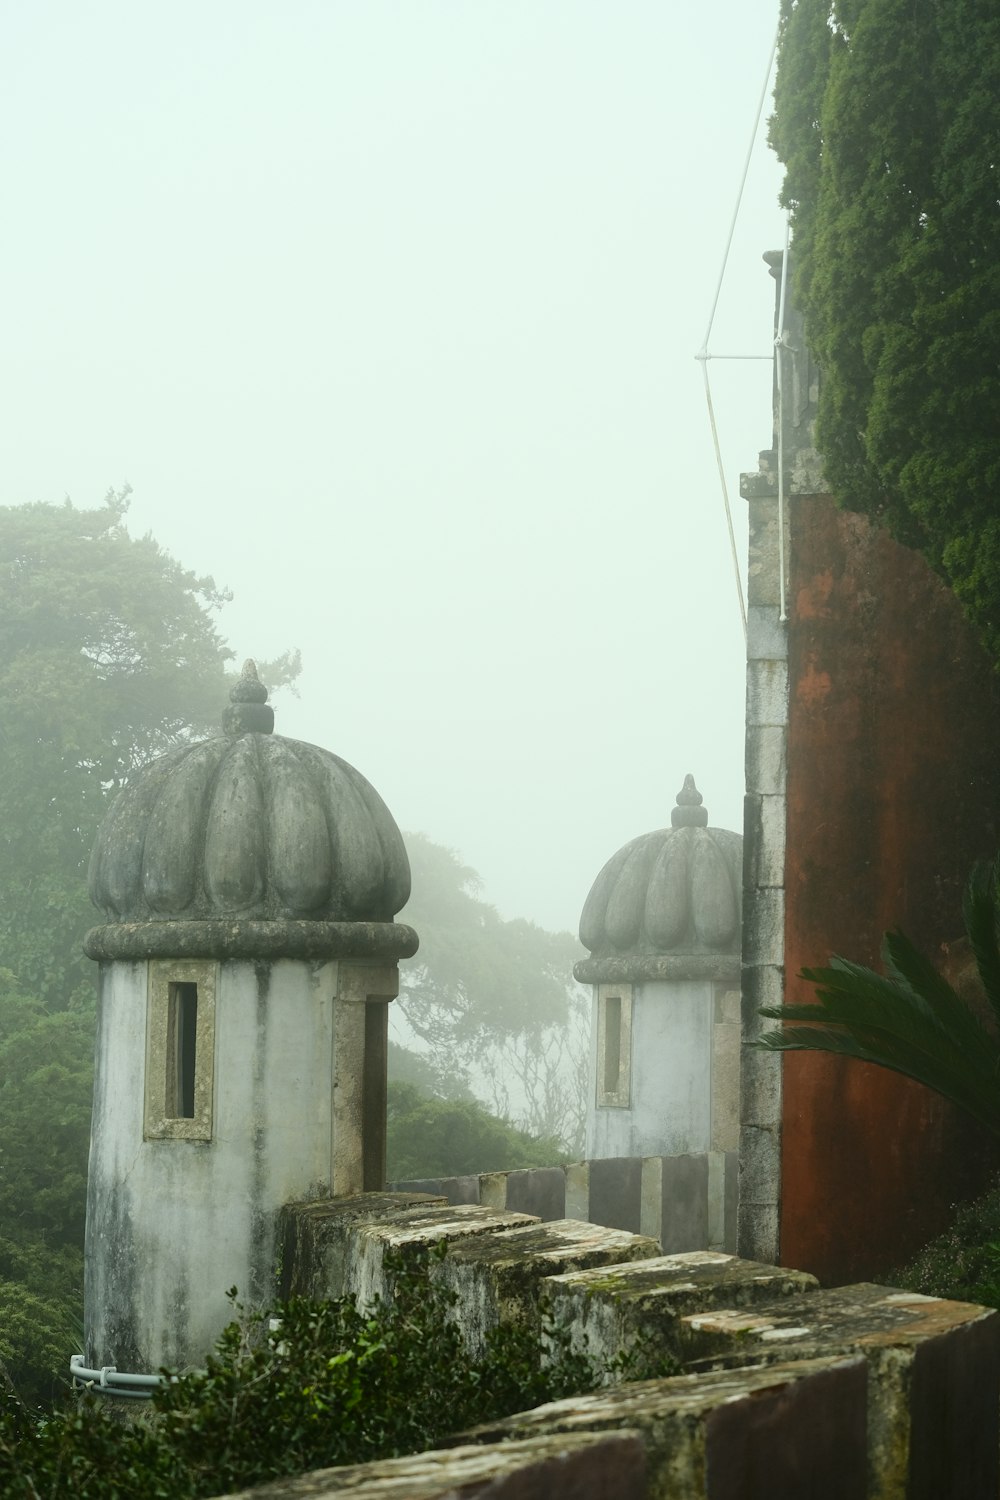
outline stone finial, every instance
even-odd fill
[[[274,711],[267,703],[268,689],[259,681],[256,665],[253,659],[248,658],[244,663],[240,677],[230,693],[230,704],[225,710],[222,717],[222,728],[227,735],[234,737],[251,732],[271,734],[274,726]]]
[[[708,827],[708,811],[702,806],[703,798],[696,786],[692,774],[686,774],[682,788],[675,799],[677,804],[671,811],[671,824],[673,828],[686,827]]]

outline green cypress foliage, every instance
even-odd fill
[[[1000,15],[993,0],[954,0],[946,6],[927,0],[785,0],[771,142],[786,167],[783,201],[793,214],[796,294],[823,377],[816,433],[830,485],[841,505],[867,513],[905,544],[919,548],[954,590],[996,661],[1000,662]]]

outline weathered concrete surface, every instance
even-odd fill
[[[82,944],[88,957],[100,961],[158,958],[187,958],[271,960],[281,958],[323,960],[349,956],[362,959],[399,959],[412,956],[418,949],[417,933],[405,924],[390,922],[296,920],[266,920],[235,918],[227,920],[187,920],[120,922],[89,929]]]
[[[176,747],[134,773],[112,804],[95,841],[89,873],[90,897],[110,922],[223,918],[390,922],[409,898],[410,876],[407,855],[396,823],[376,790],[356,769],[323,748],[268,733],[258,714],[242,720],[236,703],[227,734]]]
[[[349,1495],[359,1500],[645,1500],[645,1449],[638,1433],[624,1432],[546,1436],[492,1446],[467,1446],[362,1465],[323,1470],[222,1498],[226,1500],[323,1500],[329,1496]]]
[[[378,1297],[385,1298],[390,1292],[385,1266],[386,1257],[393,1253],[400,1255],[427,1250],[447,1241],[450,1256],[471,1238],[502,1236],[510,1231],[536,1226],[539,1221],[530,1215],[472,1205],[454,1207],[429,1205],[407,1209],[378,1221],[359,1224],[352,1230],[345,1272],[344,1291],[354,1296],[362,1306]]]
[[[446,1258],[431,1267],[432,1276],[442,1281],[458,1298],[456,1313],[468,1349],[473,1355],[481,1350],[487,1331],[505,1321],[540,1325],[539,1299],[543,1295],[545,1278],[569,1271],[653,1258],[659,1254],[659,1243],[647,1237],[565,1219],[535,1226],[520,1227],[452,1245]]]
[[[459,1436],[455,1441],[521,1439],[542,1434],[629,1429],[641,1432],[647,1449],[648,1500],[866,1500],[866,1367],[863,1358],[852,1356],[637,1383],[552,1403]]]
[[[736,1151],[716,1151],[669,1157],[618,1157],[577,1162],[558,1168],[541,1168],[441,1179],[409,1180],[393,1184],[393,1191],[441,1194],[452,1204],[475,1203],[529,1213],[546,1223],[564,1217],[645,1234],[658,1240],[667,1253],[706,1248],[736,1252],[736,1236],[738,1159]],[[716,1035],[730,1028],[724,1024],[715,1026]]]
[[[706,1368],[723,1361],[744,1366],[750,1361],[785,1362],[798,1352],[804,1358],[841,1353],[861,1353],[869,1366],[868,1454],[871,1496],[884,1500],[938,1500],[942,1497],[996,1496],[1000,1482],[1000,1312],[869,1284],[820,1291],[772,1307],[715,1309],[683,1316],[678,1333],[686,1361]]]
[[[354,1236],[364,1226],[397,1221],[408,1210],[449,1209],[443,1196],[417,1191],[399,1192],[361,1193],[346,1197],[287,1203],[282,1210],[279,1226],[279,1264],[281,1296],[335,1297],[346,1294],[349,1264]]]
[[[276,1219],[285,1201],[331,1191],[336,1124],[331,1076],[338,965],[281,961],[274,964],[220,963],[214,988],[214,1052],[198,1060],[215,1078],[202,1139],[158,1138],[157,1123],[146,1118],[143,1080],[150,1062],[147,1010],[149,979],[146,963],[103,965],[100,989],[94,1114],[89,1173],[85,1268],[86,1362],[91,1369],[113,1364],[124,1372],[154,1372],[165,1364],[184,1366],[201,1363],[232,1314],[225,1290],[235,1284],[247,1306],[261,1305],[272,1297]]]
[[[727,830],[707,827],[708,816],[692,778],[688,777],[672,811],[672,827],[637,837],[613,856],[598,874],[585,903],[580,922],[580,939],[591,952],[593,964],[606,957],[646,954],[721,954],[731,957],[733,971],[739,965],[742,836]]]
[[[803,966],[826,965],[832,952],[878,968],[882,932],[899,927],[940,965],[944,946],[962,934],[961,893],[971,865],[1000,844],[1000,759],[997,755],[1000,681],[964,619],[958,602],[922,559],[861,518],[821,496],[792,500],[788,638],[789,696],[787,775],[786,909],[783,958],[789,1002],[814,1001],[814,988],[796,977]],[[780,1260],[814,1271],[827,1285],[884,1273],[945,1227],[955,1201],[980,1191],[996,1165],[996,1151],[941,1098],[892,1073],[824,1055],[796,1053],[783,1059]]]
[[[819,1286],[814,1278],[804,1273],[750,1262],[716,1252],[700,1251],[627,1264],[573,1272],[546,1280],[544,1288],[555,1324],[568,1330],[572,1347],[604,1361],[632,1351],[649,1358],[667,1356],[682,1361],[686,1352],[681,1319],[716,1308],[749,1308],[803,1295]]]

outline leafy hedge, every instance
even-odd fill
[[[952,1226],[922,1249],[910,1262],[881,1278],[888,1284],[931,1295],[1000,1308],[1000,1186],[1000,1181],[982,1198],[958,1208]]]
[[[122,1426],[91,1398],[74,1401],[47,1419],[9,1398],[0,1415],[0,1496],[39,1500],[185,1500],[218,1495],[313,1468],[358,1463],[425,1450],[462,1428],[594,1387],[603,1375],[590,1359],[569,1351],[567,1335],[554,1327],[547,1330],[550,1353],[543,1367],[536,1333],[507,1325],[493,1332],[481,1359],[469,1361],[450,1313],[455,1299],[427,1275],[427,1257],[392,1261],[393,1299],[359,1311],[350,1298],[321,1302],[293,1300],[275,1308],[275,1326],[262,1315],[238,1317],[224,1331],[204,1370],[179,1376],[153,1396],[153,1419]],[[676,1367],[641,1370],[642,1375],[674,1373]]]

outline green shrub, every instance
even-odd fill
[[[982,1198],[958,1208],[952,1225],[920,1251],[910,1262],[880,1278],[887,1284],[926,1294],[1000,1308],[1000,1184],[999,1180]]]
[[[589,1358],[569,1352],[567,1334],[551,1327],[544,1366],[536,1332],[506,1325],[493,1333],[480,1360],[468,1359],[451,1312],[455,1298],[427,1276],[427,1256],[392,1261],[393,1299],[359,1311],[350,1298],[319,1302],[296,1299],[276,1307],[273,1324],[264,1314],[242,1315],[225,1329],[204,1370],[179,1376],[153,1396],[153,1420],[123,1427],[88,1397],[43,1420],[10,1399],[0,1417],[0,1496],[64,1500],[198,1500],[314,1468],[365,1462],[429,1449],[462,1428],[595,1387],[603,1374]],[[648,1373],[675,1373],[673,1366]]]

